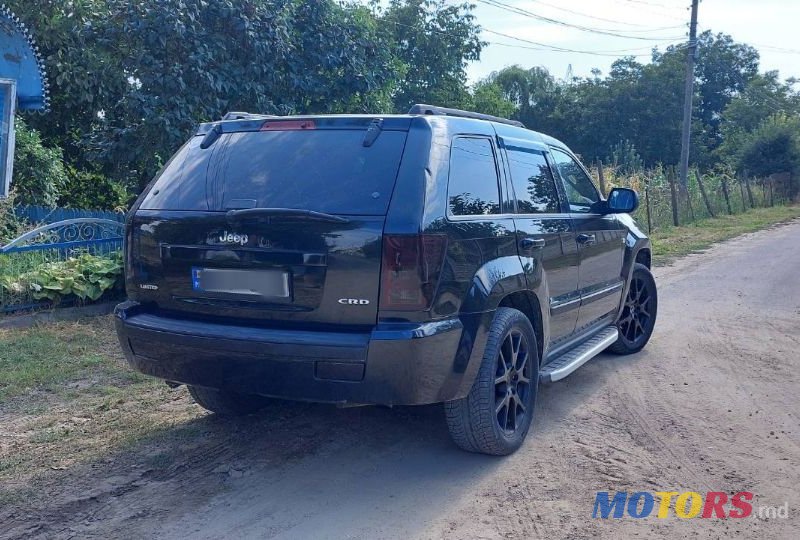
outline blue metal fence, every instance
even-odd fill
[[[34,293],[37,285],[31,281],[31,273],[48,265],[86,254],[97,256],[109,256],[122,250],[123,244],[124,214],[110,213],[118,219],[108,219],[97,217],[79,217],[48,223],[45,216],[45,223],[13,240],[0,248],[0,313],[48,307],[48,303],[37,300]],[[27,215],[36,216],[40,209],[34,209]],[[59,212],[81,212],[60,209]]]

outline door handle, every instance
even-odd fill
[[[544,248],[547,242],[543,239],[533,238],[524,238],[520,240],[519,245],[522,250],[529,250],[537,248]]]
[[[596,238],[595,234],[588,234],[582,233],[577,236],[576,239],[579,244],[586,245],[591,245],[596,244]]]

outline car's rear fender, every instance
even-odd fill
[[[460,318],[465,325],[458,353],[461,362],[465,364],[465,374],[461,391],[465,396],[471,387],[480,366],[486,345],[487,337],[497,308],[512,295],[531,294],[540,299],[537,291],[528,289],[525,272],[518,256],[506,256],[488,261],[477,270],[461,306]],[[540,302],[537,302],[541,326],[542,339],[544,343],[549,330],[547,317]],[[532,325],[537,329],[537,321],[531,321]]]

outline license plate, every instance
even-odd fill
[[[217,269],[192,267],[192,289],[199,292],[228,294],[232,295],[271,298],[290,298],[289,272],[278,270],[251,270]]]

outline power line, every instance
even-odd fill
[[[641,30],[625,30],[628,32],[648,32],[684,28],[685,24],[653,28],[648,26],[614,19],[610,19],[584,13],[576,11],[539,0],[532,0],[539,4],[568,13],[595,20],[628,26],[642,28]]]
[[[737,72],[733,72],[733,76],[742,84],[743,90],[739,95],[742,97],[749,92],[761,97],[764,101],[766,106],[775,112],[786,112],[787,108],[787,104],[780,101],[778,97],[767,88],[754,85],[747,81]],[[785,95],[782,99],[786,99]]]
[[[580,54],[604,57],[612,57],[616,58],[631,57],[649,57],[653,53],[620,54],[612,53],[603,53],[592,51],[576,50],[565,48],[554,48],[550,46],[529,46],[512,44],[495,42],[486,42],[491,45],[507,47],[525,50],[542,51],[561,53]]]
[[[756,47],[756,48],[768,50],[774,52],[782,53],[787,54],[800,54],[800,50],[796,49],[791,49],[787,48],[761,44],[751,43],[751,45]]]
[[[658,7],[667,9],[671,9],[676,6],[669,6],[664,4],[642,0],[623,0],[632,3],[655,7]]]
[[[619,57],[624,56],[649,56],[649,53],[643,54],[618,54],[630,51],[641,51],[649,48],[643,47],[632,49],[623,49],[600,51],[593,51],[574,49],[547,44],[526,39],[486,28],[482,28],[482,31],[524,43],[535,46],[537,48],[503,43],[491,43],[496,45],[536,50],[550,50],[556,52],[565,52],[590,55]],[[666,42],[660,42],[661,45],[667,46],[672,43]],[[648,49],[651,50],[658,45],[654,45]]]
[[[648,6],[659,7],[654,4],[644,4],[640,2],[636,2],[631,0],[616,0],[617,4],[629,6],[630,3],[639,4],[637,9],[653,14],[663,17],[669,18],[675,20],[684,21],[683,18],[672,14],[671,10],[669,14],[659,9],[655,10],[644,6]],[[662,5],[661,7],[667,9],[675,9],[671,8]]]
[[[527,44],[523,45],[504,43],[493,41],[484,41],[486,44],[527,50],[547,51],[610,57],[634,56],[635,57],[650,56],[652,53],[632,54],[617,54],[629,51],[651,50],[659,45],[656,44],[651,47],[646,47],[631,49],[623,49],[599,51],[592,51],[566,48],[525,39],[482,27],[481,31],[493,34]],[[439,34],[457,38],[461,37],[452,33],[438,29],[429,29],[432,31]],[[387,21],[394,25],[414,29],[417,27],[394,21]],[[660,43],[665,48],[673,44],[665,41]],[[679,45],[674,45],[677,50],[685,46]]]
[[[594,28],[570,23],[537,14],[530,11],[507,4],[497,0],[478,0],[479,2],[507,11],[544,22],[569,28],[573,28],[581,31],[614,37],[647,41],[661,41],[681,39],[684,36],[674,37],[645,37],[620,34],[617,30]]]

